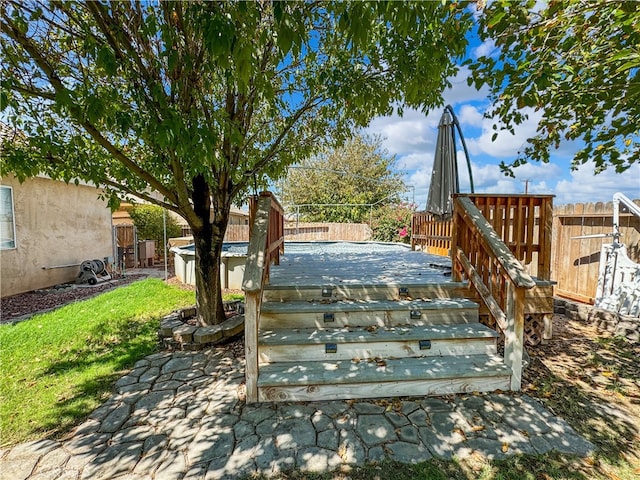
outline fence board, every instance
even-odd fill
[[[370,227],[366,224],[344,223],[301,223],[289,222],[284,226],[285,241],[367,241],[372,239],[372,233]]]
[[[224,241],[249,241],[249,225],[228,225],[226,231]]]
[[[612,202],[577,204],[559,206],[554,209],[552,274],[552,278],[558,282],[555,288],[555,294],[590,303],[594,300],[598,280],[600,253],[603,244],[612,242],[612,237],[579,239],[573,237],[588,235],[609,234],[613,232],[612,216],[613,212]],[[634,261],[640,263],[640,219],[627,213],[621,205],[620,224],[621,242],[625,244],[630,258]],[[640,206],[640,200],[633,201]]]

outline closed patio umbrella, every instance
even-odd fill
[[[445,110],[439,122],[435,156],[427,202],[425,210],[445,220],[450,219],[453,212],[453,203],[452,194],[460,192],[456,150],[454,125],[456,126],[461,138],[467,159],[472,194],[473,192],[473,180],[466,145],[452,107],[448,105]]]

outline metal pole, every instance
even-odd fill
[[[474,193],[474,185],[471,167],[470,160],[466,144],[460,125],[451,105],[447,105],[444,110],[447,111],[452,115],[453,122],[457,129],[460,136],[461,141],[465,155],[467,163],[468,171],[470,182],[470,187],[471,193]]]
[[[166,209],[163,209],[163,247],[164,263],[165,277],[164,279],[166,283],[168,280],[168,269],[167,246],[167,237],[166,214]]]
[[[134,243],[133,247],[134,261],[134,265],[133,269],[138,268],[139,257],[138,246],[138,238],[137,229],[134,225]]]

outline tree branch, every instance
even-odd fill
[[[127,186],[117,182],[107,179],[100,182],[106,185],[108,185],[121,192],[138,197],[144,200],[157,205],[161,207],[175,212],[182,216],[184,215],[183,211],[177,206],[173,204],[164,202],[164,201],[158,199],[150,194],[132,189]]]
[[[75,103],[68,106],[70,112],[78,123],[83,126],[90,135],[117,160],[134,173],[147,182],[150,186],[175,203],[177,203],[176,195],[168,189],[152,175],[142,168],[129,158],[119,149],[105,138],[94,125],[89,122],[81,113],[79,108]],[[1,14],[5,22],[1,24],[6,34],[19,44],[30,54],[34,61],[46,76],[54,90],[58,93],[64,93],[71,97],[71,91],[65,87],[54,68],[48,61],[32,41],[25,36],[16,25],[11,22],[7,17],[5,11]]]

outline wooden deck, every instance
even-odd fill
[[[313,286],[334,285],[378,285],[382,284],[397,285],[413,285],[429,283],[439,284],[451,282],[451,277],[443,274],[452,267],[450,258],[422,253],[398,246],[389,246],[389,251],[384,251],[378,244],[372,243],[369,250],[366,243],[359,243],[354,245],[344,244],[348,251],[340,252],[340,246],[324,247],[326,253],[290,253],[288,248],[295,249],[295,244],[286,243],[285,255],[280,258],[280,265],[272,267],[270,275],[270,287],[297,285]],[[371,252],[374,247],[379,251]]]
[[[469,291],[465,282],[451,282],[451,263],[449,258],[413,251],[401,245],[340,242],[314,245],[311,252],[301,253],[299,245],[287,243],[278,265],[271,266],[269,284],[264,287],[257,340],[258,366],[257,394],[260,401],[317,400],[343,398],[363,398],[394,395],[422,395],[508,388],[510,381],[509,369],[496,354],[497,332],[478,322],[479,305],[461,297]]]
[[[484,216],[499,217],[493,210],[483,213],[467,198],[456,198],[451,243],[452,258],[420,252],[401,246],[360,243],[315,244],[312,251],[303,251],[291,242],[283,246],[277,223],[282,221],[278,203],[270,194],[260,196],[254,216],[255,235],[250,244],[243,285],[246,295],[245,337],[247,401],[293,401],[450,394],[476,391],[517,390],[521,388],[522,354],[526,339],[540,340],[543,336],[539,328],[552,311],[551,283],[531,278],[510,249],[510,238],[500,239]],[[546,258],[546,242],[541,242],[536,255]],[[504,355],[499,355],[497,340],[504,341]],[[528,210],[516,203],[519,219]],[[504,214],[515,211],[508,199]],[[515,222],[518,232],[524,220]]]
[[[358,290],[370,290],[374,286],[379,290],[386,288],[394,301],[400,299],[398,289],[403,286],[409,289],[409,298],[466,298],[480,303],[477,293],[468,286],[468,282],[454,282],[450,274],[451,262],[449,257],[408,250],[399,245],[392,251],[386,251],[373,241],[370,246],[378,251],[367,250],[367,243],[346,244],[348,251],[327,251],[323,253],[296,253],[295,243],[286,243],[291,252],[286,248],[279,265],[271,267],[270,281],[265,293],[265,300],[284,300],[278,296],[278,290],[296,287],[300,300],[313,298],[314,293],[320,298],[318,287],[332,286],[335,298],[356,298],[362,293]],[[525,293],[525,316],[534,317],[541,323],[553,313],[553,282],[535,279],[537,286]],[[330,308],[350,311],[351,307],[341,304]],[[488,310],[480,305],[480,317],[488,316]],[[270,306],[262,311],[263,318],[268,317]],[[322,305],[321,310],[326,311],[328,306]],[[529,334],[543,335],[541,331]]]

